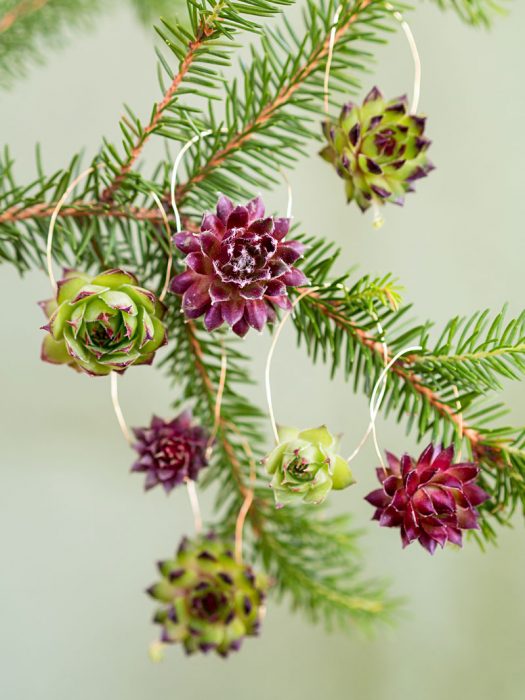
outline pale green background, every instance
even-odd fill
[[[370,509],[361,499],[374,484],[375,457],[367,448],[355,463],[359,485],[333,499],[336,508],[354,510],[356,522],[367,530],[364,540],[369,574],[390,576],[395,594],[407,595],[407,610],[395,628],[380,629],[372,639],[356,631],[329,635],[283,607],[270,606],[262,637],[225,662],[214,657],[187,659],[175,648],[161,666],[151,665],[145,651],[155,632],[149,622],[152,606],[141,590],[155,577],[154,560],[168,554],[191,524],[184,493],[167,499],[159,492],[143,497],[140,479],[127,476],[131,457],[111,413],[108,382],[92,380],[38,362],[41,314],[34,302],[49,295],[46,277],[33,273],[21,282],[8,267],[2,268],[2,331],[0,531],[0,697],[4,700],[144,700],[158,697],[190,700],[207,698],[405,700],[522,699],[524,694],[525,556],[522,523],[500,534],[500,547],[483,555],[473,543],[460,552],[440,551],[433,559],[415,546],[402,552],[397,534],[369,523]],[[310,233],[326,235],[344,245],[343,266],[358,264],[363,272],[393,272],[401,278],[420,318],[434,317],[441,324],[452,315],[509,302],[514,313],[523,307],[523,183],[525,94],[523,48],[525,4],[517,1],[510,18],[499,20],[491,34],[466,28],[452,15],[442,16],[433,6],[423,3],[412,20],[424,64],[422,107],[431,116],[428,127],[438,170],[411,195],[404,210],[389,207],[387,225],[379,234],[370,229],[370,220],[344,205],[341,181],[312,154],[292,176],[296,214]],[[33,143],[41,140],[49,168],[63,165],[73,150],[83,147],[93,154],[104,134],[115,138],[122,101],[130,102],[145,118],[157,94],[150,34],[138,26],[131,11],[121,8],[102,19],[95,33],[78,36],[9,94],[0,95],[0,135],[12,146],[21,179],[31,178]],[[311,368],[288,332],[277,354],[274,377],[278,419],[307,426],[326,420],[334,431],[345,431],[345,448],[351,450],[366,424],[366,403],[341,382],[329,384],[324,367]],[[161,374],[143,369],[130,372],[122,383],[122,401],[131,424],[146,422],[151,412],[166,413],[173,394]],[[400,36],[380,52],[376,79],[390,95],[410,89],[413,74],[406,45]],[[394,451],[417,450],[412,437],[405,438],[401,427],[380,422],[380,442]],[[506,392],[515,424],[524,423],[523,388],[516,383]],[[246,343],[260,379],[268,338],[251,337]],[[284,207],[285,191],[270,196],[272,207]],[[155,160],[155,144],[145,154]]]

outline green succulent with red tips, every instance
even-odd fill
[[[340,177],[345,181],[347,202],[355,201],[362,211],[366,211],[373,203],[382,204],[389,202],[402,205],[407,192],[411,192],[415,181],[426,176],[434,167],[428,159],[427,154],[431,141],[424,136],[426,117],[410,114],[406,96],[387,101],[375,86],[366,97],[362,106],[351,103],[344,104],[337,124],[328,120],[323,123],[323,131],[328,143],[319,154],[334,166]]]
[[[273,476],[270,485],[273,490],[277,507],[300,501],[313,504],[322,503],[332,489],[341,490],[355,483],[351,470],[346,460],[337,453],[339,446],[339,439],[330,433],[324,425],[317,428],[300,431],[294,428],[279,427],[279,443],[264,461],[267,472]]]
[[[55,364],[66,364],[89,375],[102,376],[114,371],[122,373],[131,365],[151,364],[156,350],[167,342],[165,326],[162,321],[166,309],[153,293],[139,286],[135,276],[120,269],[110,269],[93,277],[74,270],[66,270],[63,279],[58,282],[56,298],[40,303],[49,321],[42,329],[49,331],[43,342],[41,356],[42,360]]]
[[[154,622],[161,626],[161,642],[167,644],[181,643],[188,654],[213,651],[222,656],[239,649],[245,637],[257,635],[264,612],[263,604],[268,586],[268,578],[261,574],[255,574],[251,567],[236,561],[229,543],[223,542],[212,533],[190,540],[184,537],[174,558],[158,562],[161,580],[148,589],[149,595],[162,604],[154,616]]]

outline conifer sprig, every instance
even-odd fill
[[[506,0],[433,0],[443,9],[449,9],[456,12],[463,22],[476,26],[481,25],[486,27],[490,26],[495,15],[504,13],[506,6]]]
[[[337,3],[324,0],[320,3],[308,2],[305,11],[303,36],[299,36],[284,18],[282,27],[264,29],[260,43],[262,49],[251,48],[249,65],[242,64],[242,79],[226,86],[225,121],[218,121],[211,104],[208,125],[222,126],[220,137],[202,145],[185,182],[180,183],[176,191],[177,199],[190,213],[206,202],[210,205],[217,189],[228,195],[249,195],[246,184],[256,188],[271,187],[276,183],[275,166],[292,167],[309,139],[319,138],[320,132],[314,128],[324,99],[323,78]],[[356,0],[343,3],[336,29],[333,62],[330,77],[330,94],[344,93],[346,97],[357,85],[356,74],[364,70],[370,55],[363,46],[368,42],[380,42],[381,33],[388,31],[388,20],[392,17],[382,1],[371,0]]]
[[[221,516],[215,528],[225,535],[233,535],[240,506],[249,488],[255,488],[255,496],[247,517],[247,541],[274,579],[278,593],[290,599],[294,608],[301,607],[316,620],[323,619],[328,624],[346,625],[349,619],[366,624],[375,618],[383,619],[391,615],[397,603],[387,597],[384,585],[379,582],[363,579],[361,559],[357,547],[358,532],[352,529],[348,516],[328,517],[323,508],[276,509],[260,460],[269,449],[265,414],[246,398],[246,386],[253,382],[246,369],[248,358],[238,351],[239,342],[229,338],[228,334],[211,335],[199,331],[193,322],[184,322],[182,314],[175,312],[172,331],[173,335],[172,350],[162,363],[180,396],[175,405],[190,402],[194,412],[204,424],[213,425],[222,354],[227,353],[228,368],[214,452],[204,483],[215,486],[217,513]],[[256,469],[256,480],[251,484],[250,475],[251,470]],[[295,554],[289,554],[290,547],[294,548]]]
[[[107,143],[93,162],[102,164],[81,184],[61,212],[55,232],[54,259],[58,264],[87,270],[121,266],[137,274],[144,285],[157,290],[163,282],[168,247],[161,215],[149,200],[152,189],[167,204],[171,162],[160,163],[150,180],[136,170],[145,145],[153,134],[179,143],[208,128],[214,135],[198,143],[188,152],[186,178],[176,190],[186,227],[194,230],[204,208],[214,206],[218,190],[239,201],[275,184],[277,167],[291,168],[309,141],[319,138],[318,117],[324,101],[324,73],[337,1],[306,2],[303,33],[299,34],[282,15],[269,27],[263,23],[291,0],[189,0],[189,25],[165,22],[159,31],[168,51],[159,55],[164,95],[144,126],[130,109],[121,123],[122,147]],[[339,368],[369,395],[384,366],[384,342],[388,347],[388,359],[405,346],[417,344],[422,349],[400,358],[389,375],[384,406],[420,438],[453,442],[481,464],[484,484],[492,498],[483,508],[482,533],[487,540],[495,538],[494,521],[506,523],[514,507],[525,504],[525,431],[495,426],[503,407],[485,402],[487,393],[499,391],[502,379],[519,379],[525,368],[525,315],[507,323],[501,313],[491,322],[485,313],[468,320],[452,319],[435,344],[430,341],[430,324],[410,325],[397,282],[389,276],[351,282],[347,275],[332,276],[337,253],[330,244],[311,238],[305,269],[315,291],[302,298],[293,316],[300,340],[314,361],[324,360],[335,374]],[[217,530],[232,535],[240,505],[251,487],[256,492],[247,519],[246,545],[274,576],[277,591],[311,614],[330,623],[385,618],[393,608],[380,582],[363,581],[356,534],[346,517],[329,517],[321,508],[275,508],[260,460],[269,450],[264,413],[248,400],[245,389],[252,381],[238,344],[225,333],[207,334],[198,321],[185,322],[178,298],[170,297],[167,324],[171,346],[162,366],[177,388],[177,404],[191,404],[201,424],[212,430],[215,422],[215,402],[223,352],[227,354],[228,370],[212,459],[204,482],[216,489]],[[47,228],[53,208],[81,167],[78,155],[62,170],[47,176],[38,158],[38,177],[28,185],[19,185],[14,178],[12,160],[7,149],[0,161],[0,258],[23,272],[33,267],[44,268]],[[373,44],[382,41],[393,25],[391,11],[382,0],[351,0],[343,3],[337,26],[330,82],[330,110],[357,88],[359,75],[366,67]],[[237,82],[225,78],[237,35],[243,31],[258,33],[258,47],[252,47]],[[452,0],[451,4],[473,22],[492,4],[489,0]],[[208,99],[208,109],[195,106],[193,97]],[[223,97],[221,112],[212,105]]]
[[[30,63],[42,60],[43,48],[58,36],[62,36],[67,28],[85,27],[103,5],[99,0],[0,0],[0,87],[12,86],[14,80],[25,74]]]
[[[485,485],[493,498],[482,507],[482,532],[486,539],[495,539],[492,517],[501,523],[508,522],[518,504],[525,511],[525,444],[523,430],[506,427],[494,427],[494,423],[507,412],[500,402],[489,401],[490,393],[501,390],[500,378],[521,380],[525,369],[525,320],[523,312],[518,318],[506,322],[504,311],[490,320],[489,312],[477,313],[468,319],[453,319],[445,327],[432,350],[430,343],[431,323],[412,325],[405,320],[410,307],[397,308],[399,299],[393,299],[388,280],[378,283],[365,278],[348,287],[347,276],[326,281],[337,254],[320,255],[316,248],[329,252],[324,244],[318,243],[313,250],[313,261],[306,266],[312,283],[321,289],[302,298],[294,315],[298,338],[314,361],[320,359],[330,366],[332,377],[340,367],[346,378],[353,377],[355,390],[360,387],[369,395],[385,364],[385,341],[388,349],[386,362],[407,346],[420,346],[422,350],[405,355],[394,364],[389,374],[383,406],[386,414],[395,413],[397,421],[406,420],[408,432],[415,431],[417,441],[424,439],[456,444],[456,449],[480,464]],[[355,291],[364,286],[367,291],[365,297]]]
[[[180,23],[173,24],[164,19],[161,27],[157,27],[157,31],[163,42],[178,62],[178,69],[174,72],[162,54],[158,52],[160,64],[169,77],[169,86],[165,88],[162,100],[154,105],[149,122],[144,126],[133,112],[127,107],[127,115],[119,124],[124,137],[122,144],[125,152],[124,160],[119,156],[115,148],[108,146],[102,156],[109,168],[116,169],[116,174],[112,182],[102,193],[102,201],[110,202],[139,157],[146,142],[155,131],[164,129],[169,122],[165,115],[186,115],[188,107],[178,107],[177,102],[179,95],[196,94],[211,99],[214,92],[223,85],[219,74],[209,66],[229,67],[233,47],[232,38],[241,30],[260,32],[260,24],[246,18],[252,16],[269,17],[286,5],[292,4],[293,0],[267,0],[255,3],[251,0],[243,0],[233,3],[223,0],[193,0],[187,4],[190,27]]]
[[[47,48],[61,48],[69,43],[76,32],[96,27],[96,20],[106,11],[112,9],[116,3],[99,0],[0,0],[0,88],[11,87],[17,79],[26,75],[31,64],[44,62]],[[148,23],[157,19],[160,15],[171,18],[174,11],[180,9],[181,0],[131,0],[132,4],[141,20]]]

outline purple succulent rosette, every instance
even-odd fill
[[[187,317],[193,319],[204,315],[204,322],[208,332],[216,329],[226,322],[238,336],[244,336],[250,327],[260,331],[276,318],[275,307],[290,309],[287,287],[306,285],[308,281],[303,272],[293,266],[306,249],[301,242],[284,240],[290,229],[290,219],[265,216],[265,208],[260,196],[242,206],[235,206],[226,196],[220,196],[215,213],[204,214],[199,234],[186,231],[174,235],[174,242],[180,251],[186,254],[186,270],[171,281],[171,291],[183,296],[182,307]]]
[[[137,440],[133,446],[139,456],[133,466],[132,471],[146,474],[145,489],[149,490],[158,485],[162,485],[166,493],[170,493],[175,487],[187,479],[196,480],[201,469],[207,465],[206,450],[209,438],[208,434],[202,427],[192,424],[192,417],[191,412],[185,411],[171,421],[166,421],[158,417],[153,416],[149,427],[133,429],[134,434]]]
[[[424,134],[426,118],[420,115],[410,114],[406,95],[387,101],[375,86],[366,97],[362,107],[351,102],[344,105],[337,123],[327,120],[323,124],[323,131],[328,144],[319,152],[323,158],[334,166],[338,174],[345,182],[347,202],[355,201],[361,210],[365,211],[374,203],[378,205],[390,202],[400,205],[404,203],[405,194],[413,191],[413,182],[426,176],[434,167],[427,157],[427,151],[431,142]]]
[[[480,469],[475,463],[453,463],[454,453],[453,445],[445,449],[431,443],[422,453],[416,463],[407,453],[400,460],[387,451],[388,469],[378,468],[377,475],[382,487],[368,494],[366,500],[377,509],[373,517],[383,527],[400,527],[403,548],[416,540],[433,555],[438,544],[443,548],[447,542],[462,546],[462,530],[479,529],[477,508],[490,497],[476,482]]]
[[[151,364],[156,351],[167,342],[166,330],[162,320],[167,310],[152,292],[139,286],[135,275],[120,269],[109,269],[95,276],[85,274],[75,270],[65,270],[63,279],[58,282],[56,298],[39,303],[49,321],[42,329],[48,332],[43,342],[41,356],[42,360],[55,364],[65,364],[93,376],[104,376],[113,371],[123,373],[130,365]]]

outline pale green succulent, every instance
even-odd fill
[[[313,504],[321,503],[332,489],[341,490],[355,482],[350,468],[346,460],[337,454],[339,446],[339,439],[330,433],[324,425],[317,428],[300,431],[294,428],[284,427],[279,428],[279,443],[264,461],[267,471],[272,477],[270,485],[273,490],[277,507],[281,507],[287,504],[300,501]]]
[[[119,269],[111,269],[93,277],[74,270],[67,270],[63,279],[58,282],[56,298],[40,303],[49,321],[43,328],[49,332],[43,342],[41,356],[43,360],[55,364],[67,364],[78,370],[97,376],[107,375],[112,371],[122,372],[132,364],[151,364],[156,350],[166,342],[166,331],[162,319],[166,309],[151,291],[138,287],[138,282],[134,275]]]

